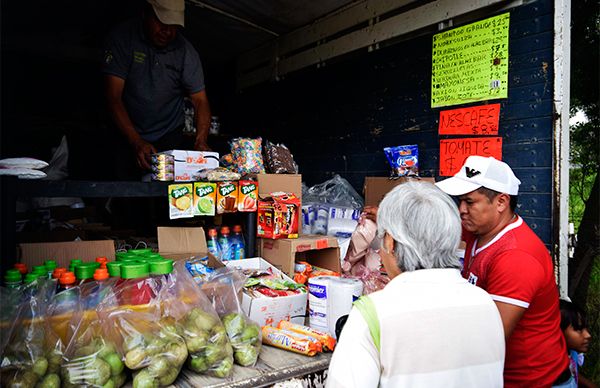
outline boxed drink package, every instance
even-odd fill
[[[193,217],[193,198],[192,183],[187,184],[173,184],[168,186],[169,208],[170,219],[185,218]]]
[[[226,182],[217,182],[217,214],[221,214],[235,212],[237,211],[238,195],[238,182],[224,181]]]
[[[219,167],[219,154],[215,152],[193,151],[183,150],[170,150],[163,153],[174,157],[174,181],[192,181],[197,180],[195,176],[200,170],[215,168]]]
[[[194,182],[194,198],[193,215],[215,216],[216,198],[216,183],[208,182]]]
[[[260,237],[273,239],[288,238],[297,238],[299,222],[301,202],[294,194],[290,193],[276,192],[258,202],[258,217],[257,236]]]
[[[238,210],[241,212],[253,212],[257,210],[258,186],[257,182],[248,180],[239,180],[239,191]]]

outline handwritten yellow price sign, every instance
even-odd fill
[[[509,25],[510,13],[500,15],[457,28],[439,33],[433,36],[432,81],[431,106],[438,107],[454,105],[486,100],[508,98],[508,63]]]

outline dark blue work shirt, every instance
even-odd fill
[[[184,124],[184,97],[201,91],[205,88],[203,71],[199,55],[190,43],[178,32],[176,38],[166,47],[162,49],[157,48],[145,37],[142,20],[138,18],[121,24],[113,30],[106,41],[104,61],[102,69],[103,73],[113,75],[126,80],[122,97],[130,118],[135,128],[144,140],[153,142]]]

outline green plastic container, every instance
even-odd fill
[[[171,273],[173,269],[173,260],[167,259],[149,259],[149,269],[151,275],[167,275]]]
[[[79,280],[84,280],[93,279],[93,276],[96,269],[99,268],[99,263],[95,262],[86,262],[75,266],[75,277]]]
[[[106,265],[108,272],[111,277],[121,277],[121,271],[120,267],[124,263],[116,261],[112,261],[114,262],[107,262]]]
[[[138,263],[125,263],[120,265],[121,278],[126,279],[132,279],[147,278],[149,275],[149,265],[146,263],[136,262]]]
[[[22,277],[20,271],[16,269],[10,269],[6,271],[4,278],[4,283],[7,288],[18,288],[22,283]]]

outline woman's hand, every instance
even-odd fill
[[[378,207],[376,206],[365,206],[361,215],[374,222],[377,223],[377,215]]]

